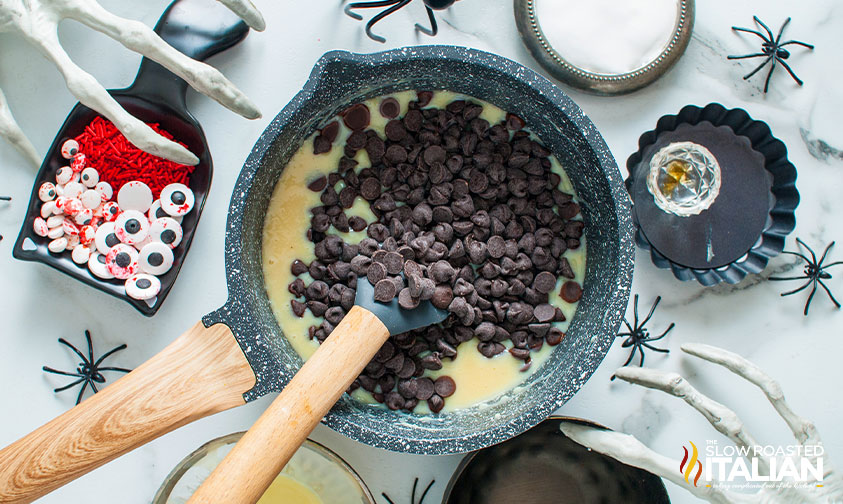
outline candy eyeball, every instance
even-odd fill
[[[38,217],[34,219],[33,226],[33,232],[37,235],[42,237],[46,237],[49,231],[49,228],[46,221],[42,217]]]
[[[78,198],[82,193],[86,189],[84,185],[78,182],[72,181],[65,184],[64,188],[64,192],[63,196],[70,198]]]
[[[120,214],[120,209],[118,204],[112,201],[108,201],[110,202],[105,202],[102,206],[102,218],[108,222],[112,222],[116,220]]]
[[[54,200],[57,197],[56,186],[50,182],[44,182],[39,188],[39,193],[38,191],[39,198],[42,202],[46,202]]]
[[[87,225],[91,223],[93,219],[93,211],[88,208],[84,208],[73,217],[75,223],[81,226]]]
[[[109,201],[113,196],[113,190],[111,185],[106,182],[102,181],[95,184],[94,188],[101,196],[103,201]]]
[[[122,210],[135,210],[141,212],[146,212],[150,207],[153,200],[152,191],[145,183],[138,181],[130,181],[122,186],[118,191],[117,202]]]
[[[121,243],[120,240],[115,233],[115,224],[112,222],[106,222],[99,226],[95,234],[95,241],[97,249],[101,254],[106,254],[115,246]]]
[[[108,269],[106,263],[106,256],[98,252],[93,252],[90,256],[88,262],[88,267],[94,276],[103,279],[110,279],[115,278]]]
[[[81,173],[80,180],[83,185],[88,188],[92,188],[96,186],[99,182],[99,176],[97,170],[91,167],[83,169]]]
[[[63,237],[58,238],[54,239],[48,244],[48,250],[53,253],[57,254],[62,252],[67,249],[68,242],[67,238]]]
[[[50,217],[46,219],[47,226],[50,228],[61,227],[64,221],[65,217],[62,215],[55,215]]]
[[[102,202],[102,198],[99,192],[92,189],[88,189],[81,194],[79,198],[85,208],[94,209],[98,207]]]
[[[65,185],[73,179],[74,174],[72,170],[69,166],[63,166],[57,170],[56,175],[56,180],[57,184],[61,185]]]
[[[87,246],[94,242],[95,245],[96,232],[96,228],[91,225],[84,225],[80,228],[79,232],[80,244]]]
[[[166,213],[161,206],[161,202],[160,199],[154,201],[151,206],[147,214],[151,222],[159,218],[168,217],[173,218],[176,222],[181,223],[183,219],[181,216],[173,217]]]
[[[45,219],[49,217],[54,214],[56,207],[55,201],[49,201],[44,203],[41,207],[40,212],[41,217]]]
[[[195,198],[193,193],[188,187],[183,184],[177,183],[167,185],[162,189],[160,197],[161,206],[164,211],[171,216],[181,216],[185,215],[191,211],[195,203]]]
[[[91,254],[90,249],[86,246],[81,244],[76,246],[72,249],[71,257],[74,263],[81,265],[87,263],[90,258]]]
[[[85,209],[84,206],[80,200],[76,198],[70,198],[63,203],[62,210],[66,215],[73,216]]]
[[[52,239],[56,239],[64,236],[64,232],[63,228],[60,224],[59,226],[49,228],[47,235],[48,238]]]
[[[124,210],[114,223],[115,227],[115,233],[122,242],[131,245],[142,242],[148,236],[149,222],[144,213],[134,210]]]
[[[78,153],[79,149],[79,143],[72,139],[69,139],[62,144],[61,149],[61,154],[63,158],[67,159],[71,159]]]
[[[79,239],[78,234],[76,235],[65,235],[65,239],[66,238],[68,242],[66,248],[66,250],[71,250],[71,251],[80,244],[80,240]]]
[[[82,153],[75,153],[70,161],[70,166],[74,173],[78,173],[82,171],[86,166],[86,156]]]
[[[159,279],[152,275],[142,273],[134,275],[126,280],[125,285],[126,292],[129,297],[139,300],[146,300],[154,298],[160,292],[161,284]]]
[[[116,278],[125,280],[138,272],[139,267],[138,258],[138,251],[133,247],[129,245],[120,243],[111,248],[106,256],[105,262],[109,272]]]
[[[62,223],[62,228],[65,235],[78,235],[79,231],[78,227],[74,223],[74,222],[69,219],[65,218]]]
[[[170,247],[163,243],[159,242],[151,242],[143,247],[140,251],[139,258],[139,262],[141,271],[154,275],[161,275],[169,271],[173,264],[174,260],[174,256]]]
[[[172,218],[166,217],[157,219],[150,224],[149,231],[149,236],[153,242],[161,242],[173,249],[179,245],[183,237],[183,230],[180,224]]]

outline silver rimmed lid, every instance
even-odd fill
[[[546,30],[554,29],[547,18],[547,22],[543,29],[541,18],[549,16],[549,10],[539,9],[539,4],[549,0],[514,0],[515,19],[523,40],[533,56],[552,76],[567,84],[596,94],[609,95],[629,93],[650,84],[664,74],[679,58],[684,52],[690,40],[694,22],[695,0],[676,0],[675,20],[673,26],[672,34],[667,37],[661,51],[635,67],[613,73],[602,70],[599,64],[592,65],[576,64],[571,56],[563,57],[566,48],[553,46],[552,42],[556,37],[550,36]],[[592,43],[611,44],[613,34],[608,30],[595,31]],[[563,4],[555,4],[553,11],[559,12]],[[647,31],[648,26],[642,26],[643,31]]]

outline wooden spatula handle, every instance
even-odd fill
[[[211,414],[244,404],[243,394],[255,385],[255,376],[229,328],[221,323],[207,328],[198,323],[149,361],[60,416],[0,451],[0,503],[28,503],[111,460],[176,428]]]
[[[355,305],[317,350],[306,362],[285,388],[190,499],[187,504],[255,504],[275,478],[311,432],[374,356],[390,335],[382,322],[368,310]]]

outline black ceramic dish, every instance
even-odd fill
[[[687,105],[676,115],[667,115],[659,119],[655,130],[644,133],[639,140],[639,150],[630,156],[627,162],[628,175],[626,185],[634,201],[633,217],[637,228],[636,241],[641,248],[649,250],[653,264],[663,269],[670,269],[676,278],[685,281],[695,279],[704,286],[711,286],[722,282],[737,283],[748,274],[761,272],[771,258],[782,252],[786,236],[795,228],[795,211],[800,199],[795,184],[797,175],[796,168],[788,161],[786,145],[773,136],[767,124],[753,119],[742,109],[727,109],[719,104],[709,104],[703,108]],[[723,152],[713,152],[723,167],[723,185],[720,195],[710,209],[697,216],[679,218],[665,214],[658,218],[651,203],[652,195],[646,193],[645,180],[650,158],[663,146],[671,141],[695,141]],[[703,233],[689,231],[690,227],[709,224],[708,220],[721,240],[724,259],[706,255]],[[677,241],[676,229],[684,230]],[[719,211],[714,207],[722,202],[723,206]],[[760,184],[767,184],[763,189],[757,189]],[[726,177],[733,177],[728,185]]]
[[[596,369],[612,344],[627,305],[633,269],[633,230],[629,202],[620,173],[600,135],[576,104],[549,81],[517,63],[489,53],[453,46],[423,46],[364,55],[335,51],[321,57],[304,88],[265,130],[246,162],[233,191],[226,228],[225,257],[229,298],[224,306],[209,315],[156,356],[101,392],[40,429],[0,452],[11,450],[22,461],[21,450],[37,451],[39,459],[62,460],[62,454],[84,444],[87,458],[74,459],[53,467],[39,466],[44,476],[28,495],[38,496],[130,450],[187,423],[282,389],[301,367],[301,359],[286,339],[274,316],[265,290],[261,256],[264,217],[275,185],[288,161],[307,137],[338,112],[366,98],[409,89],[447,89],[483,99],[521,116],[565,167],[581,202],[587,245],[587,261],[583,296],[565,337],[541,367],[521,385],[490,402],[457,411],[434,415],[405,414],[343,397],[323,420],[328,426],[357,441],[393,451],[431,455],[474,451],[504,441],[538,424],[574,395]],[[109,414],[109,429],[123,434],[107,444],[100,433],[104,414]],[[0,490],[3,477],[24,469],[10,463],[0,470]],[[68,422],[89,427],[55,432]],[[35,440],[48,438],[48,445]]]
[[[187,83],[153,61],[143,58],[135,82],[126,89],[109,91],[111,95],[130,113],[146,123],[158,123],[186,145],[201,160],[190,178],[190,187],[195,196],[195,208],[181,221],[184,233],[181,244],[175,249],[173,267],[161,277],[161,290],[157,297],[148,302],[131,299],[126,295],[123,281],[101,279],[93,275],[84,265],[80,266],[71,261],[69,252],[54,255],[47,248],[49,239],[37,236],[33,231],[33,220],[38,217],[41,204],[38,194],[39,186],[46,181],[55,182],[55,172],[68,162],[60,156],[60,148],[65,141],[82,133],[85,126],[99,114],[82,104],[77,104],[71,111],[54,140],[36,178],[25,220],[13,250],[13,256],[18,259],[41,262],[102,291],[125,300],[146,316],[153,316],[160,307],[174,284],[192,241],[211,183],[213,168],[212,158],[201,125],[187,109],[185,101]],[[166,41],[181,52],[198,60],[204,60],[235,45],[245,38],[249,30],[246,24],[221,4],[208,0],[177,0],[168,7],[154,29]]]
[[[446,489],[442,504],[506,504],[519,503],[542,504],[594,504],[613,503],[636,504],[669,504],[669,498],[661,478],[643,470],[623,464],[611,458],[588,449],[567,438],[558,428],[561,422],[577,422],[597,427],[601,426],[583,420],[563,417],[552,417],[529,431],[498,445],[470,454],[461,462]]]

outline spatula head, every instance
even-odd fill
[[[382,303],[374,300],[374,288],[365,277],[358,278],[356,293],[355,304],[372,312],[389,330],[390,336],[441,322],[448,316],[448,312],[434,307],[429,301],[422,301],[417,308],[407,310],[399,306],[397,297],[388,303]]]

